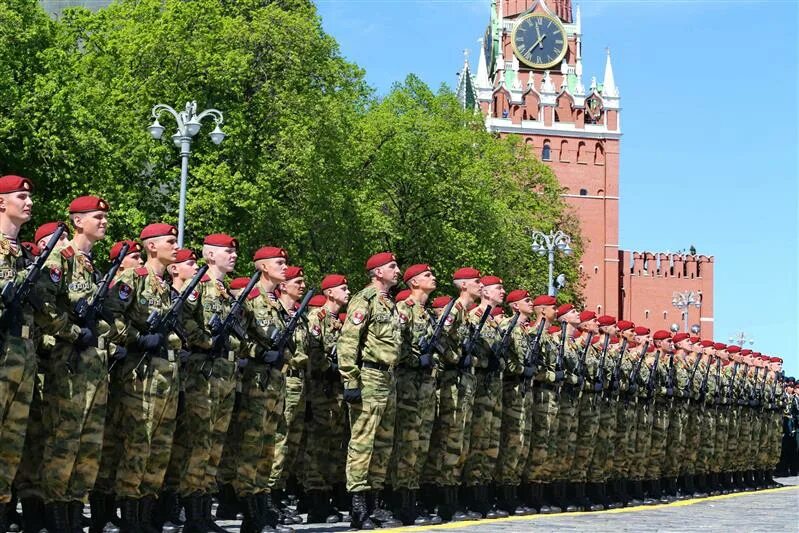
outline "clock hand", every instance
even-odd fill
[[[546,33],[545,35],[541,35],[535,43],[528,49],[528,53],[529,53],[536,48],[539,44],[543,45],[543,40],[546,36]]]

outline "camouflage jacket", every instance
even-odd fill
[[[341,331],[342,325],[337,316],[329,312],[324,308],[319,309],[311,309],[308,314],[308,328],[309,334],[307,346],[309,361],[308,366],[312,376],[318,377],[330,368],[333,362],[331,353],[335,347]]]
[[[420,341],[427,336],[428,340],[432,334],[434,328],[431,321],[432,317],[427,309],[410,298],[397,304],[397,309],[399,316],[399,320],[403,327],[403,340],[398,363],[399,366],[414,368],[418,368],[420,364],[420,358],[421,354],[420,345]]]
[[[489,316],[480,332],[480,336],[475,346],[473,355],[475,368],[487,369],[489,365],[489,360],[493,355],[492,348],[495,342],[500,341],[502,333],[499,328],[499,323],[494,317]],[[480,321],[483,314],[483,309],[478,306],[471,310],[467,315],[467,321],[474,328],[478,327]],[[504,365],[504,362],[500,361],[500,371]]]
[[[183,311],[183,322],[187,335],[188,349],[195,352],[205,352],[211,348],[212,338],[210,324],[215,314],[220,321],[225,319],[235,301],[224,282],[219,280],[212,279],[206,274],[186,301]],[[222,356],[233,362],[241,347],[241,341],[231,333],[228,338],[227,346],[223,353],[214,355]]]

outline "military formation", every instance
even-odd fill
[[[225,234],[207,234],[201,250],[179,249],[176,228],[163,222],[146,225],[135,240],[118,241],[110,250],[110,269],[102,274],[94,267],[93,246],[105,238],[111,206],[96,195],[79,197],[69,204],[68,224],[53,221],[36,228],[33,242],[20,241],[21,228],[31,219],[34,193],[31,181],[19,176],[0,176],[0,266],[2,359],[0,363],[0,530],[7,531],[178,532],[225,531],[215,521],[242,518],[242,532],[291,531],[306,511],[310,523],[337,523],[348,517],[353,528],[364,529],[667,503],[680,499],[776,486],[771,474],[780,457],[783,415],[798,406],[794,384],[786,387],[780,359],[682,333],[656,331],[518,289],[507,291],[501,278],[463,266],[450,279],[457,296],[434,296],[439,282],[428,264],[413,264],[403,271],[391,252],[376,253],[365,262],[370,284],[352,296],[346,275],[326,274],[316,294],[282,248],[264,245],[253,254],[253,276],[228,280],[241,261],[237,239]]]

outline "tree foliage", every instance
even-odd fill
[[[206,136],[214,125],[207,123],[192,145],[186,224],[187,243],[196,247],[207,232],[227,232],[239,237],[244,258],[262,244],[282,245],[316,282],[324,272],[342,271],[363,282],[363,261],[372,253],[389,248],[397,253],[402,263],[430,262],[443,279],[456,267],[469,263],[537,292],[545,289],[546,262],[531,254],[528,230],[566,227],[576,236],[576,223],[566,210],[554,175],[515,138],[500,139],[486,132],[480,115],[463,109],[447,87],[434,92],[412,75],[381,99],[374,97],[359,68],[342,57],[334,38],[324,33],[314,6],[306,0],[193,0],[123,0],[95,13],[82,9],[67,9],[60,21],[50,21],[33,0],[5,0],[0,6],[0,44],[7,52],[0,59],[0,172],[26,174],[37,184],[35,222],[64,218],[67,201],[78,194],[99,193],[113,205],[109,242],[134,235],[143,224],[158,220],[176,223],[180,159],[170,140],[171,118],[160,121],[168,128],[161,143],[153,141],[146,130],[154,103],[166,103],[180,110],[187,101],[196,100],[200,109],[215,107],[224,113],[227,139],[217,147]],[[559,260],[558,271],[577,281],[576,257]],[[565,296],[579,299],[578,283]],[[252,265],[239,261],[242,274]]]

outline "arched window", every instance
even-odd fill
[[[667,318],[667,311],[664,311],[663,314],[663,319],[666,320]]]
[[[581,164],[586,164],[586,153],[585,142],[581,141],[580,141],[578,145],[577,156],[577,162]]]
[[[649,310],[645,310],[645,318],[648,319],[649,317],[650,312]]]
[[[551,159],[551,149],[549,140],[545,140],[543,146],[542,151],[542,155],[541,157],[543,161],[550,161]]]
[[[560,146],[559,160],[562,162],[568,162],[569,160],[568,147],[568,141],[566,140],[562,140]]]
[[[600,166],[605,164],[605,157],[603,148],[601,143],[597,143],[595,147],[594,160],[594,164]]]
[[[582,187],[579,191],[579,194],[582,196],[586,196],[588,193],[587,189],[583,188]]]
[[[525,140],[526,145],[527,145],[532,148],[534,145],[534,139],[531,137]]]

